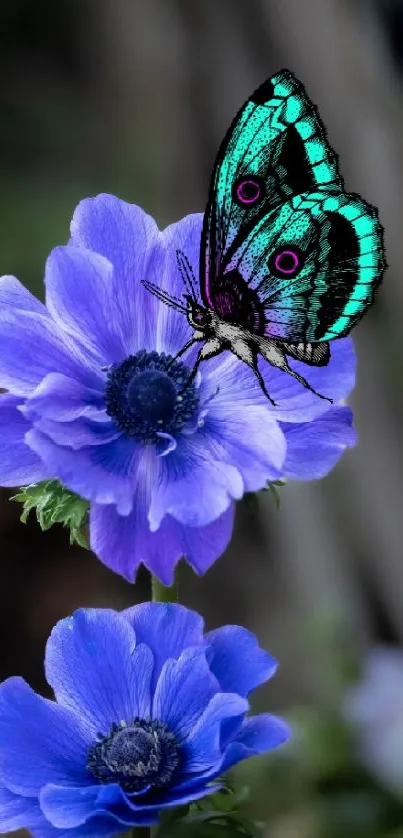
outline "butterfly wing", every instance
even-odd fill
[[[258,220],[292,196],[322,187],[342,189],[343,183],[338,171],[336,156],[327,143],[325,130],[315,107],[310,101],[302,84],[286,69],[273,76],[256,90],[236,116],[220,148],[212,175],[208,203],[204,218],[200,266],[200,288],[203,301],[208,307],[215,308],[215,294],[219,280],[234,252]]]
[[[356,195],[319,192],[296,196],[258,221],[233,254],[216,293],[216,304],[224,319],[235,317],[240,324],[257,334],[292,343],[307,342],[326,342],[346,335],[367,309],[381,280],[384,263],[381,228],[376,211]]]
[[[290,342],[326,342],[348,333],[371,303],[385,267],[382,233],[376,210],[357,196],[344,193],[336,156],[328,144],[324,127],[302,84],[289,71],[280,71],[255,92],[237,115],[221,147],[214,169],[202,234],[200,284],[203,301],[224,319],[242,326],[255,333]]]

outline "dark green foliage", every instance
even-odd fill
[[[237,792],[228,786],[202,800],[188,806],[163,815],[160,828],[157,833],[157,838],[233,838],[262,838],[260,827],[240,814],[239,808],[248,795],[248,789],[244,787]]]
[[[35,510],[38,523],[42,530],[47,530],[55,524],[62,524],[70,529],[70,544],[76,543],[85,548],[89,548],[83,530],[87,523],[89,506],[87,502],[65,488],[55,479],[23,487],[10,499],[23,503],[23,511],[20,519],[25,524],[31,510]]]

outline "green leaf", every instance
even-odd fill
[[[70,544],[76,543],[83,547],[88,549],[88,544],[83,532],[83,529],[87,523],[89,506],[88,502],[71,492],[56,480],[48,480],[36,484],[32,484],[21,488],[19,492],[10,499],[24,504],[20,520],[25,524],[31,511],[35,510],[38,523],[43,531],[48,529],[55,524],[61,524],[70,530]]]

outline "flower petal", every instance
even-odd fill
[[[66,330],[72,338],[78,340],[89,354],[95,357],[101,365],[122,361],[126,355],[126,336],[121,332],[120,313],[112,293],[113,277],[113,266],[105,257],[84,248],[66,247],[58,247],[52,251],[47,261],[45,275],[47,308],[61,330]]]
[[[103,788],[100,784],[89,785],[85,788],[78,788],[47,784],[40,792],[40,806],[47,819],[56,827],[70,829],[81,825],[93,816],[98,807],[97,805],[99,796]],[[109,796],[115,789],[115,783],[108,787]]]
[[[271,678],[274,674],[278,665],[276,660],[264,650],[260,648],[255,635],[242,627],[234,625],[227,625],[205,634],[206,652],[206,657],[211,670],[219,682],[221,690],[227,692],[235,692],[242,696],[248,696],[251,691]]]
[[[0,752],[1,774],[4,782],[11,791],[29,796],[37,794],[42,786],[48,782],[60,783],[67,785],[84,785],[89,781],[85,769],[86,757],[90,740],[88,734],[81,722],[71,711],[35,694],[22,678],[13,677],[8,679],[0,685]]]
[[[213,445],[209,451],[208,439],[200,432],[190,437],[180,437],[177,448],[167,457],[161,459],[161,467],[158,486],[152,496],[148,516],[151,531],[156,531],[165,515],[170,514],[178,521],[189,526],[198,527],[208,524],[221,516],[229,507],[232,499],[239,499],[243,493],[243,481],[238,469],[233,465],[214,459]]]
[[[113,611],[104,609],[79,609],[73,616],[59,622],[53,630],[47,643],[45,663],[47,679],[60,703],[77,713],[94,733],[100,732],[107,734],[114,723],[122,721],[130,722],[137,716],[144,718],[149,717],[151,700],[150,685],[154,662],[150,649],[142,644],[135,647],[135,635],[128,621]]]
[[[186,755],[185,771],[191,773],[203,771],[211,767],[221,765],[222,752],[220,747],[221,739],[221,724],[241,716],[248,711],[249,707],[248,701],[235,693],[217,693],[211,700],[187,738],[184,747]]]
[[[109,784],[105,786],[93,786],[83,790],[49,785],[40,793],[41,806],[51,822],[63,829],[64,826],[73,831],[60,833],[64,837],[80,838],[84,836],[99,836],[121,834],[130,826],[145,826],[157,823],[159,811],[190,802],[218,790],[219,786],[206,788],[202,786],[195,791],[168,791],[168,799],[164,799],[163,792],[159,800],[151,804],[138,804],[116,784]],[[109,824],[112,832],[104,831]],[[117,824],[121,827],[116,829]]]
[[[125,341],[125,351],[127,355],[142,349],[155,349],[155,328],[157,313],[160,303],[141,285],[141,280],[150,278],[148,265],[152,253],[161,276],[164,260],[164,254],[161,244],[160,233],[154,220],[139,207],[125,202],[111,195],[100,194],[94,198],[83,200],[75,210],[71,225],[72,238],[70,244],[92,250],[108,259],[114,268],[110,290],[110,294],[119,312],[119,329]]]
[[[0,485],[13,487],[26,485],[44,480],[51,476],[50,471],[45,466],[39,457],[29,448],[24,439],[32,424],[26,420],[18,408],[21,404],[21,397],[2,393],[0,397]]]
[[[148,824],[149,820],[146,815],[143,822],[140,811],[138,820],[133,818],[132,811],[128,805],[124,806],[123,792],[117,784],[110,784],[103,786],[98,784],[81,788],[67,787],[59,785],[48,784],[40,791],[40,803],[41,809],[54,830],[55,838],[60,835],[75,838],[86,836],[93,838],[113,836],[126,832],[126,826]],[[113,808],[120,811],[114,814]]]
[[[87,500],[102,504],[115,504],[120,514],[125,515],[129,514],[133,505],[133,481],[137,471],[137,465],[141,456],[141,449],[133,440],[122,435],[108,443],[81,447],[76,450],[56,444],[47,436],[38,429],[34,428],[26,434],[26,441],[30,448],[38,454],[52,474],[71,490]]]
[[[336,403],[346,398],[353,388],[355,383],[355,371],[356,363],[354,347],[352,339],[348,337],[331,342],[331,357],[327,366],[319,367],[312,366],[287,358],[290,367],[302,375],[317,392],[330,398]],[[276,408],[272,408],[278,421],[295,422],[301,422],[308,421],[325,412],[329,409],[329,404],[305,388],[287,373],[274,368],[267,363],[262,362],[260,367],[269,393],[277,404]]]
[[[163,665],[168,658],[178,659],[183,651],[189,647],[204,645],[203,632],[203,619],[199,614],[181,605],[174,603],[167,603],[145,602],[120,612],[131,624],[135,632],[137,643],[146,643],[152,650],[154,656],[153,691]]]
[[[78,348],[68,345],[62,334],[50,318],[34,312],[0,309],[0,386],[14,394],[28,396],[31,392],[49,372],[59,372],[77,379],[90,387],[97,387],[99,380],[99,372],[94,368],[90,368],[89,359],[80,356]]]
[[[208,704],[219,689],[219,685],[209,669],[203,648],[193,647],[185,650],[177,660],[171,659],[167,660],[162,669],[155,691],[153,705],[153,718],[166,722],[169,726],[182,740],[188,736]]]
[[[24,416],[32,422],[37,430],[41,431],[55,443],[75,450],[90,445],[101,445],[119,438],[121,434],[104,409],[104,397],[102,392],[86,387],[79,382],[58,373],[49,373],[20,408]]]
[[[357,438],[356,432],[352,425],[353,419],[353,413],[349,407],[339,406],[330,409],[319,417],[308,423],[283,425],[287,443],[287,454],[283,469],[283,475],[287,478],[301,480],[320,478],[328,474],[338,461],[346,448],[355,445]]]
[[[13,309],[37,313],[47,317],[48,313],[43,303],[38,299],[27,289],[22,284],[16,277],[10,275],[0,276],[0,309],[8,310]]]
[[[235,741],[230,744],[227,748],[221,768],[221,773],[223,773],[238,762],[250,757],[275,748],[287,741],[291,735],[291,731],[288,725],[282,719],[270,714],[262,714],[246,719],[240,731],[237,735]]]
[[[26,827],[29,822],[30,815],[37,814],[39,809],[38,804],[35,798],[15,794],[6,788],[0,788],[0,833],[7,833],[22,828]]]
[[[179,269],[177,258],[177,250],[181,250],[185,255],[192,266],[197,278],[195,282],[196,292],[198,288],[198,270],[202,222],[203,216],[199,214],[191,214],[166,228],[161,234],[161,242],[165,252],[165,258],[161,271],[161,261],[158,253],[154,252],[149,262],[148,275],[149,280],[164,290],[170,295],[186,305],[184,295],[188,293]],[[167,305],[159,304],[156,332],[156,347],[157,351],[175,354],[191,337],[192,331],[187,318],[184,314]],[[195,347],[194,351],[186,354],[186,362],[190,367],[198,350]]]
[[[86,386],[81,382],[59,373],[54,372],[46,375],[27,400],[24,413],[34,420],[39,416],[62,422],[68,422],[79,417],[85,416],[95,420],[105,421],[104,400],[103,388],[93,389]]]
[[[239,410],[238,402],[219,404],[219,397],[212,400],[211,405],[206,417],[203,431],[206,439],[206,453],[210,449],[212,459],[217,458],[235,466],[243,477],[244,491],[251,492],[257,491],[266,486],[268,481],[278,479],[281,475],[286,452],[286,441],[282,430],[272,413],[265,407],[249,405],[246,411]]]
[[[130,515],[122,517],[112,505],[92,505],[90,512],[90,539],[91,547],[104,564],[130,581],[134,581],[138,567],[142,562],[165,586],[173,584],[175,566],[181,557],[185,557],[188,562],[198,574],[203,574],[226,549],[232,534],[234,511],[233,504],[217,519],[204,527],[187,527],[168,515],[162,520],[160,528],[155,532],[150,531],[144,507],[137,495],[134,500],[133,509]]]

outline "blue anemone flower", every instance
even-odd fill
[[[219,779],[226,770],[245,758],[273,749],[287,740],[291,734],[285,722],[270,713],[247,717],[249,692],[273,676],[278,663],[258,646],[255,636],[240,626],[225,626],[203,635],[203,620],[197,613],[175,604],[143,603],[120,613],[106,609],[82,609],[56,625],[48,640],[45,659],[46,676],[57,702],[36,695],[22,678],[11,677],[0,686],[0,832],[26,827],[37,838],[70,838],[112,836],[136,826],[157,823],[159,811],[200,799],[220,787]]]
[[[279,478],[308,479],[324,476],[335,464],[346,447],[355,443],[351,409],[336,404],[346,397],[354,385],[354,351],[350,338],[332,342],[332,359],[326,368],[308,368],[294,361],[293,366],[308,376],[313,387],[336,402],[334,407],[302,387],[295,379],[265,363],[260,367],[268,390],[278,406],[274,409],[263,394],[251,370],[227,351],[201,365],[196,381],[182,392],[198,348],[170,365],[171,359],[191,336],[186,316],[160,302],[145,289],[140,280],[147,279],[179,299],[184,291],[176,262],[176,248],[183,250],[197,274],[202,216],[192,214],[160,233],[153,219],[138,208],[106,194],[81,202],[73,215],[70,244],[54,249],[45,265],[46,306],[30,294],[12,275],[0,279],[0,387],[9,392],[0,396],[0,485],[19,486],[54,478],[90,502],[90,545],[102,561],[132,581],[141,561],[165,584],[172,584],[174,564],[184,555],[197,573],[203,573],[226,548],[232,532],[234,502],[245,492],[252,492]]]

